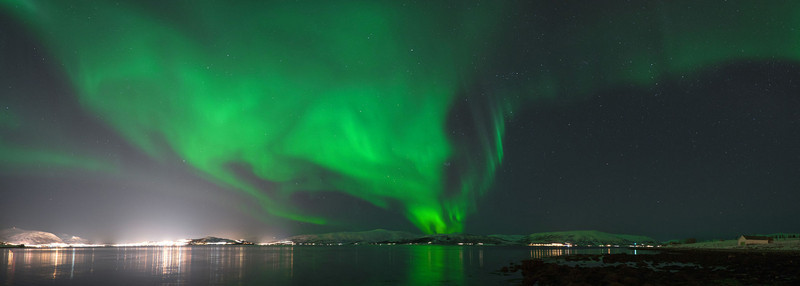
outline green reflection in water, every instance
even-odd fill
[[[410,285],[437,285],[441,284],[450,285],[463,285],[465,282],[464,278],[463,255],[464,251],[463,247],[453,246],[414,246],[410,248],[410,269],[408,281]]]

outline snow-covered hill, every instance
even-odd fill
[[[26,230],[18,228],[11,228],[0,231],[0,240],[10,244],[20,245],[18,244],[33,245],[59,243],[64,243],[63,240],[54,234],[48,232],[40,231]]]
[[[33,245],[56,244],[85,244],[89,241],[80,237],[67,234],[56,235],[52,233],[43,231],[20,229],[22,228],[9,228],[0,231],[0,241],[13,245]]]

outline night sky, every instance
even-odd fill
[[[102,242],[174,239],[213,235],[261,241],[296,234],[382,228],[427,233],[527,234],[534,232],[589,229],[651,236],[658,239],[697,238],[731,238],[739,234],[800,232],[800,36],[800,3],[743,1],[610,1],[567,4],[550,1],[420,1],[307,1],[274,3],[211,1],[14,1],[0,4],[0,228],[16,227],[77,235]]]

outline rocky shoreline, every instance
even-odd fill
[[[574,255],[522,261],[522,263],[502,268],[501,272],[514,272],[521,271],[523,278],[523,285],[800,285],[800,251],[761,251],[681,250],[665,250],[655,254],[632,255],[628,254]]]

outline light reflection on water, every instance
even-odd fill
[[[422,285],[478,285],[506,283],[520,275],[502,276],[496,272],[502,267],[525,259],[574,254],[634,253],[627,249],[590,249],[568,248],[455,246],[337,246],[333,247],[297,246],[188,246],[97,248],[60,248],[52,249],[14,248],[0,249],[0,285],[29,284],[92,285],[113,284],[159,284],[163,285],[198,284],[249,284],[310,285],[314,284],[383,285],[409,284]]]
[[[620,248],[579,248],[575,247],[561,248],[537,247],[530,247],[529,259],[538,259],[548,257],[569,255],[582,254],[614,254],[621,253],[638,255],[640,251],[644,254],[649,254],[654,252],[646,250],[637,251],[636,249]]]

